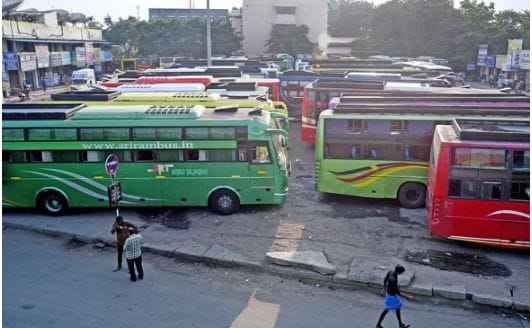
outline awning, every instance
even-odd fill
[[[17,42],[43,43],[67,44],[83,44],[86,42],[91,42],[94,44],[101,44],[108,45],[112,44],[111,42],[102,40],[69,40],[47,39],[27,39],[19,38],[11,39],[13,38],[3,37],[6,39],[10,40],[14,40]]]

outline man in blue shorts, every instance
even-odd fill
[[[398,285],[398,276],[405,272],[405,269],[401,264],[396,265],[394,270],[390,270],[387,274],[384,280],[384,287],[383,292],[385,292],[385,304],[384,309],[380,315],[376,328],[383,328],[381,324],[387,313],[391,310],[395,310],[398,322],[400,328],[407,328],[411,325],[403,323],[401,317],[400,310],[402,306],[402,302],[400,296],[404,296],[400,292]]]

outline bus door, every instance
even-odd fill
[[[249,142],[250,158],[249,172],[250,182],[250,186],[253,197],[251,201],[261,203],[273,201],[274,187],[274,168],[272,154],[269,148],[268,142],[264,141],[260,142]]]

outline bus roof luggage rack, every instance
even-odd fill
[[[207,86],[207,90],[212,89],[224,89],[228,91],[252,91],[256,90],[257,86],[256,82],[236,82],[226,81],[228,82],[211,83],[211,84]]]
[[[314,84],[315,87],[320,88],[327,88],[350,89],[357,89],[380,90],[384,90],[384,85],[385,85],[383,81],[349,81],[347,80],[343,81],[320,79],[318,79]]]
[[[410,106],[387,104],[389,105],[359,105],[355,106],[343,105],[339,105],[332,110],[336,114],[349,113],[372,114],[441,114],[470,115],[492,115],[504,117],[505,116],[516,116],[529,117],[530,112],[529,108],[523,108],[515,107],[502,109],[499,107],[491,107],[487,106],[479,107],[465,107],[455,108],[447,106]]]
[[[517,96],[515,97],[498,97],[466,96],[458,95],[442,97],[436,94],[425,94],[408,97],[401,96],[397,96],[397,94],[384,95],[369,95],[361,94],[359,95],[341,95],[340,100],[340,104],[358,103],[367,102],[423,102],[428,101],[453,102],[462,102],[466,103],[481,102],[497,102],[520,103],[529,103],[530,101],[528,97]]]
[[[530,138],[530,123],[517,121],[506,120],[502,121],[496,120],[473,120],[455,119],[452,124],[453,128],[461,140],[492,141],[502,141],[525,142],[529,142]]]
[[[232,105],[222,106],[214,108],[214,112],[234,112],[238,111],[239,107],[239,105],[233,104]]]
[[[120,95],[121,93],[117,91],[102,90],[95,88],[97,89],[83,90],[77,90],[58,93],[51,95],[52,100],[57,100],[80,101],[108,101],[114,99]]]
[[[2,104],[2,119],[5,120],[66,120],[72,117],[76,112],[85,107],[85,105],[80,103],[64,104],[37,104],[28,103],[24,104]]]

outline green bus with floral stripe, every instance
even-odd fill
[[[237,211],[240,205],[269,204],[282,204],[288,193],[288,177],[290,166],[285,148],[286,130],[271,128],[270,113],[261,109],[232,107],[208,108],[201,106],[86,106],[78,104],[16,104],[3,106],[3,177],[3,207],[38,207],[51,215],[62,215],[68,207],[108,207],[107,189],[113,180],[106,174],[104,163],[107,156],[113,154],[118,156],[120,165],[116,178],[121,183],[122,195],[120,206],[208,206],[217,213],[224,215]]]
[[[484,109],[474,108],[459,108],[461,109],[430,107],[407,108],[409,106],[398,106],[394,108],[377,108],[359,108],[339,107],[323,111],[318,120],[315,151],[315,185],[318,192],[373,198],[388,198],[397,199],[404,208],[418,208],[424,206],[432,138],[436,125],[447,124],[457,117],[468,119],[482,118],[506,120],[510,117],[514,120],[529,122],[529,109],[525,108]]]

